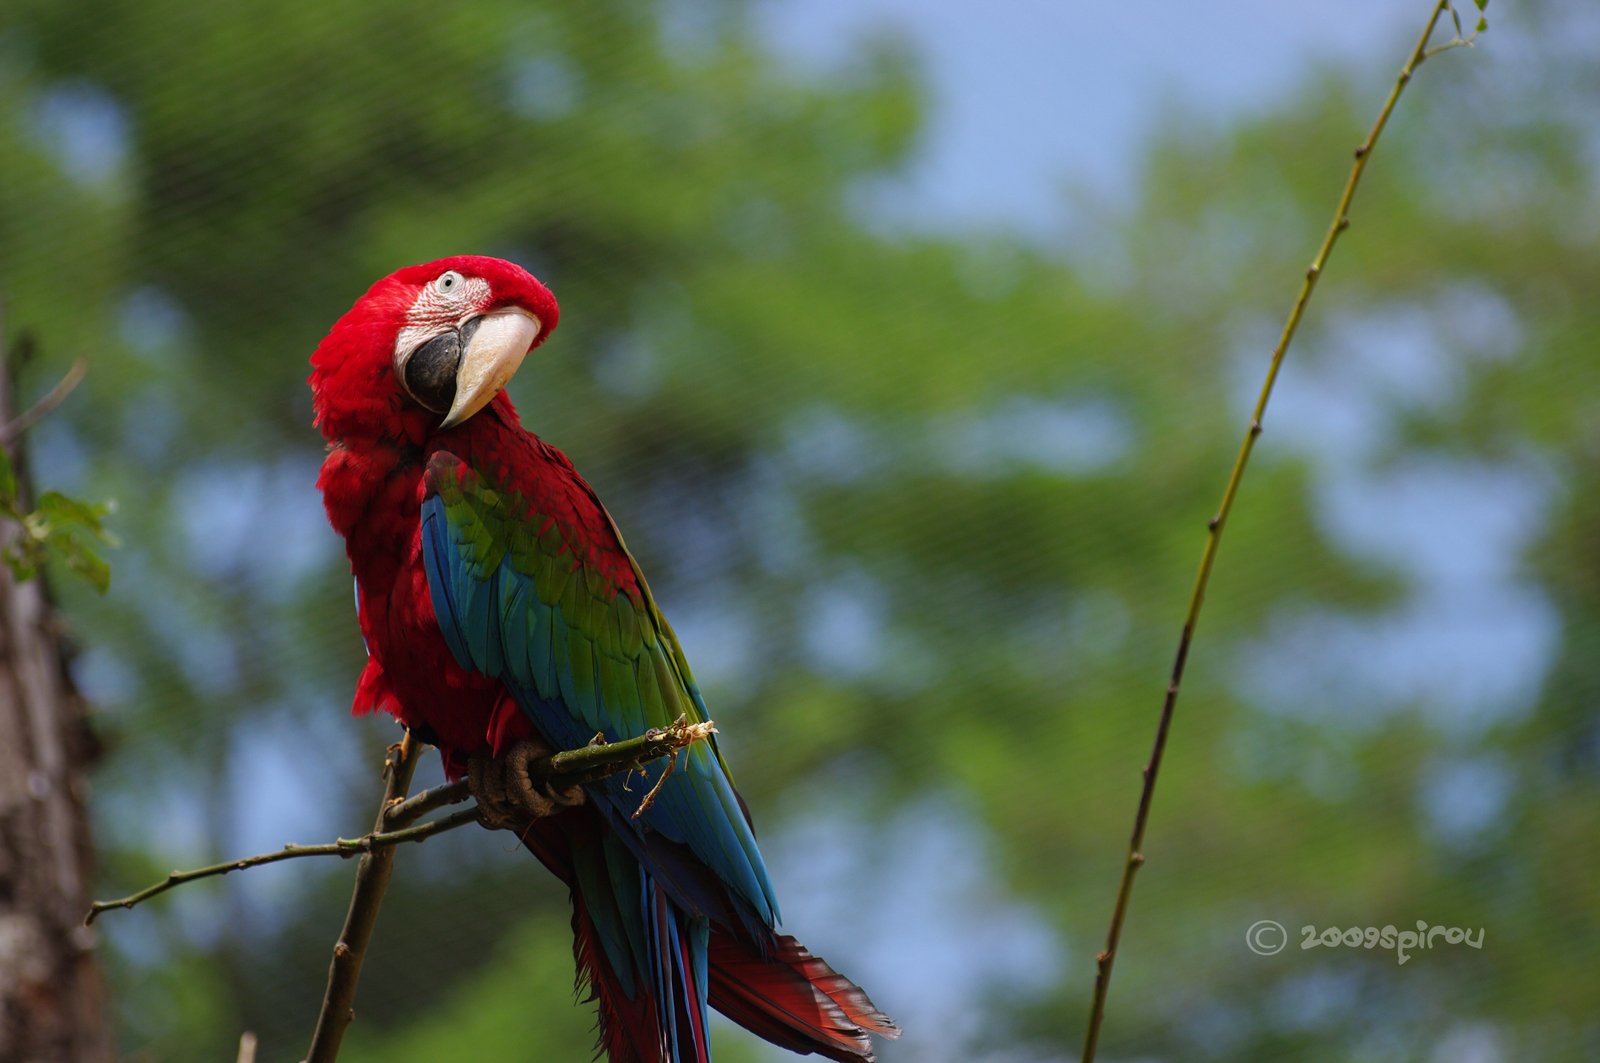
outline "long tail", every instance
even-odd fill
[[[586,807],[538,821],[523,838],[526,845],[569,886],[573,905],[574,948],[579,984],[598,1005],[600,1045],[611,1063],[710,1063],[708,1023],[709,922],[681,911],[651,874],[612,832],[602,829]]]
[[[868,1032],[894,1039],[901,1032],[893,1020],[874,1006],[864,991],[790,936],[773,934],[764,952],[754,944],[718,927],[712,933],[710,944],[710,1003],[725,1015],[752,1032],[780,1046],[802,1054],[814,1053],[844,1063],[874,1060]]]
[[[584,807],[536,822],[523,841],[571,890],[578,979],[598,1005],[600,1044],[610,1063],[710,1063],[707,1004],[764,1039],[801,1054],[813,1053],[844,1063],[874,1060],[867,1032],[895,1038],[900,1030],[858,988],[793,938],[744,924],[733,928],[684,912],[620,840]]]

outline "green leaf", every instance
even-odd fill
[[[60,554],[69,569],[87,581],[102,595],[109,591],[110,577],[110,566],[105,560],[73,536],[60,545]]]
[[[1474,0],[1477,9],[1481,12],[1485,11],[1485,10],[1488,5],[1489,0]],[[1480,25],[1484,25],[1481,19],[1480,20]]]
[[[1476,33],[1484,33],[1488,28],[1486,18],[1480,17],[1474,31]]]
[[[103,518],[115,509],[112,503],[88,503],[55,491],[42,494],[35,511],[17,515],[14,505],[7,508],[21,526],[24,537],[6,552],[5,560],[19,581],[31,578],[46,558],[54,556],[103,594],[109,589],[110,567],[88,544],[95,541],[114,547],[118,541],[103,527]]]
[[[102,520],[113,508],[108,504],[94,504],[75,499],[55,491],[48,491],[41,496],[35,511],[45,519],[55,523],[80,525],[98,535],[103,535]]]

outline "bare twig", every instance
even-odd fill
[[[1338,238],[1349,226],[1349,208],[1372,151],[1406,85],[1422,62],[1435,52],[1471,43],[1472,38],[1457,38],[1430,51],[1427,46],[1441,17],[1454,11],[1449,0],[1437,0],[1420,37],[1401,70],[1373,126],[1355,151],[1354,162],[1323,240],[1304,278],[1271,360],[1250,421],[1214,516],[1209,521],[1206,541],[1188,605],[1149,760],[1143,771],[1143,785],[1104,948],[1097,956],[1097,972],[1082,1059],[1083,1063],[1092,1063],[1096,1053],[1112,969],[1131,894],[1134,875],[1145,861],[1142,849],[1154,791],[1193,637],[1222,534],[1255,442],[1261,433],[1264,414],[1287,349],[1297,330],[1308,302]]]
[[[477,811],[474,807],[425,824],[380,832],[376,831],[351,839],[338,839],[329,843],[309,845],[287,844],[283,849],[189,870],[171,872],[165,879],[128,896],[112,900],[93,902],[84,922],[90,924],[104,912],[115,909],[127,909],[178,886],[204,878],[225,875],[231,872],[296,858],[330,856],[347,858],[362,855],[409,842],[419,842],[436,835],[477,821]]]
[[[467,779],[463,779],[423,791],[389,808],[384,820],[385,831],[394,831],[408,826],[432,811],[467,800],[472,796]]]
[[[306,1063],[334,1063],[344,1034],[354,1017],[352,1006],[363,960],[392,869],[394,849],[390,847],[363,855],[345,928],[335,946],[326,993]],[[530,764],[530,776],[560,788],[596,780],[619,771],[639,769],[644,763],[709,737],[716,730],[710,721],[692,725],[681,717],[671,727],[649,730],[644,736],[613,743],[592,744],[576,750],[555,753]],[[391,755],[386,792],[374,830],[381,833],[391,818],[421,815],[431,803],[454,803],[457,792],[449,785],[420,795],[413,803],[404,800],[415,765],[417,747],[408,731],[397,755]],[[439,822],[478,820],[477,806],[454,813]]]
[[[676,760],[675,753],[668,756],[661,774],[655,783],[644,796],[630,818],[636,820],[652,807],[663,786],[674,771]]]
[[[329,856],[347,858],[372,853],[410,842],[419,842],[481,819],[476,804],[431,822],[416,824],[417,820],[438,809],[470,799],[468,783],[462,780],[430,789],[408,798],[398,796],[386,802],[383,818],[374,830],[359,837],[312,845],[288,844],[278,851],[257,854],[199,868],[172,872],[164,879],[126,897],[93,902],[84,923],[91,923],[105,911],[130,908],[185,883],[291,859]],[[682,718],[669,727],[649,730],[645,735],[611,743],[600,742],[535,760],[528,768],[532,780],[560,790],[626,771],[641,770],[646,764],[710,736],[716,729],[710,721],[691,725]]]
[[[530,765],[530,776],[545,781],[558,790],[574,785],[596,781],[626,769],[639,770],[647,763],[709,737],[717,731],[712,720],[691,724],[681,715],[677,721],[665,728],[652,728],[640,737],[610,743],[596,742],[577,749],[558,752],[549,757],[536,760]]]
[[[0,445],[8,445],[62,403],[78,385],[87,373],[88,365],[86,358],[79,357],[72,363],[64,377],[29,409],[0,428]]]
[[[284,849],[186,871],[174,871],[161,881],[121,899],[94,902],[84,922],[89,923],[105,910],[128,908],[185,883],[279,861],[312,856],[361,857],[349,911],[333,953],[328,984],[306,1063],[332,1063],[336,1058],[345,1032],[354,1016],[352,1006],[360,972],[393,865],[395,848],[482,820],[477,803],[426,823],[415,823],[430,812],[468,800],[471,791],[464,779],[406,797],[422,746],[408,731],[402,742],[391,748],[385,764],[385,794],[372,831],[360,837],[316,845],[286,845]],[[593,782],[617,773],[643,770],[645,765],[716,733],[712,721],[690,724],[682,716],[669,727],[652,729],[641,736],[609,743],[600,738],[585,747],[540,758],[529,765],[529,778],[557,789]],[[641,811],[660,787],[659,780]],[[662,781],[672,770],[670,760]]]
[[[354,1017],[353,1004],[360,973],[382,901],[392,874],[395,849],[390,847],[364,853],[358,866],[356,882],[344,927],[334,947],[327,987],[305,1063],[331,1063],[336,1059],[344,1034]],[[373,831],[382,832],[389,809],[406,798],[422,747],[408,730],[400,743],[390,749],[385,768],[386,786]]]

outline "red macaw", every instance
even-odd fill
[[[577,968],[598,1001],[600,1042],[612,1062],[708,1061],[707,1004],[776,1045],[841,1061],[872,1060],[868,1032],[894,1037],[900,1031],[859,989],[792,938],[775,932],[779,909],[750,821],[714,737],[682,751],[653,804],[636,818],[642,787],[615,777],[561,794],[538,794],[501,773],[519,751],[581,747],[598,733],[613,741],[709,714],[678,643],[607,511],[564,454],[524,429],[503,388],[526,355],[558,324],[558,305],[547,287],[512,262],[462,255],[400,270],[374,284],[332,328],[311,358],[316,423],[329,444],[319,483],[331,523],[344,538],[356,581],[359,622],[370,654],[356,690],[355,713],[383,709],[439,747],[451,778],[469,774],[491,818],[521,808],[523,841],[571,890]]]

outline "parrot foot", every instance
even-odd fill
[[[491,829],[523,830],[530,820],[554,815],[567,808],[582,804],[586,799],[583,788],[577,785],[561,790],[553,789],[549,784],[534,781],[530,769],[534,761],[552,754],[549,748],[535,741],[521,740],[513,744],[500,758],[480,757],[469,758],[468,767],[469,786],[478,804],[484,824]]]

